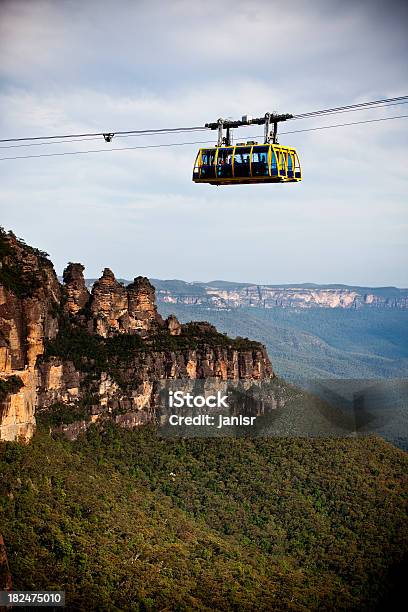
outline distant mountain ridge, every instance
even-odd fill
[[[321,308],[342,308],[346,309],[373,308],[408,310],[408,289],[393,287],[367,287],[338,284],[321,285],[312,283],[272,285],[263,285],[215,280],[207,283],[203,282],[186,282],[178,279],[164,280],[151,278],[151,281],[156,289],[158,303],[174,304],[206,307],[210,309],[233,309],[242,307],[271,308],[298,308],[302,309]],[[91,287],[96,279],[87,279],[87,286]],[[120,279],[125,285],[130,284],[128,280]]]

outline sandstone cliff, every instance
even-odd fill
[[[52,265],[45,254],[24,244],[11,233],[7,235],[2,232],[0,238],[0,373],[3,392],[0,396],[0,438],[11,439],[31,437],[35,423],[37,377],[38,373],[36,365],[38,357],[43,354],[45,341],[55,337],[58,331],[58,309],[61,299],[61,288]],[[7,393],[7,383],[14,380],[14,389],[17,383],[18,391]],[[15,381],[20,379],[20,385]]]
[[[54,425],[75,421],[80,429],[107,415],[123,425],[132,426],[152,420],[156,406],[159,381],[213,379],[217,381],[263,381],[274,376],[266,350],[261,344],[244,339],[229,339],[206,322],[181,325],[174,315],[164,320],[157,311],[154,288],[146,277],[139,276],[126,286],[117,281],[112,271],[107,267],[89,292],[83,276],[84,266],[70,262],[64,272],[62,286],[58,281],[52,264],[44,253],[30,247],[10,233],[2,232],[0,236],[0,439],[29,439],[35,430],[35,413],[48,411],[54,415]]]

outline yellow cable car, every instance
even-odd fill
[[[208,148],[201,148],[197,155],[193,171],[193,181],[197,183],[208,183],[214,185],[299,182],[302,178],[301,168],[297,152],[294,148],[280,145],[277,141],[277,123],[294,117],[289,114],[281,115],[266,113],[264,117],[256,118],[246,115],[239,121],[220,119],[214,123],[209,123],[204,126],[213,130],[218,130],[218,141],[216,146]],[[264,125],[264,144],[259,144],[254,141],[232,145],[231,128],[253,124]],[[226,136],[222,135],[225,128]],[[274,130],[269,131],[272,125]]]
[[[234,145],[200,149],[197,155],[193,172],[193,181],[197,183],[208,183],[214,185],[298,182],[302,179],[300,163],[297,152],[294,148],[271,143],[261,144],[253,142]]]

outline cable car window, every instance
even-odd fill
[[[218,149],[217,170],[217,177],[225,178],[226,177],[232,177],[232,166],[233,152],[233,148],[228,148],[224,149]]]
[[[276,176],[278,173],[277,157],[275,151],[272,150],[271,172],[272,176]]]
[[[285,155],[281,150],[279,153],[279,168],[281,173],[286,173],[285,160]]]
[[[200,151],[197,155],[194,166],[193,171],[193,180],[201,178],[200,177],[200,165],[199,161],[200,157]]]
[[[250,155],[251,147],[236,147],[235,151],[234,160],[234,177],[250,177]]]
[[[210,178],[215,177],[215,169],[214,165],[215,155],[215,149],[206,150],[202,151],[201,172],[201,178]]]
[[[297,154],[297,153],[294,154],[295,160],[295,178],[301,180],[301,170],[299,160]]]
[[[293,177],[293,155],[290,153],[288,153],[287,160],[287,167],[288,165],[287,174],[290,179],[291,178]]]
[[[269,147],[265,146],[266,147],[254,147],[252,155],[252,176],[262,176],[269,175],[268,160],[268,155]]]

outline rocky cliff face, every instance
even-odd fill
[[[50,411],[55,415],[54,423],[75,421],[77,430],[107,415],[123,425],[132,426],[151,420],[155,410],[159,381],[207,379],[254,382],[270,379],[274,376],[265,348],[259,343],[241,339],[231,340],[207,323],[181,324],[174,315],[165,320],[158,314],[155,302],[155,290],[147,278],[139,276],[126,287],[115,279],[113,272],[107,267],[89,292],[84,281],[83,265],[71,262],[64,271],[63,284],[59,284],[52,265],[45,254],[24,244],[13,235],[2,232],[0,238],[0,439],[29,439],[34,432],[36,412]]]
[[[117,359],[102,369],[91,373],[81,370],[81,365],[56,357],[51,357],[39,365],[39,405],[43,411],[57,408],[57,418],[61,405],[72,406],[75,425],[73,438],[77,435],[78,420],[81,430],[91,423],[108,416],[120,424],[134,426],[152,420],[158,403],[158,396],[164,381],[175,381],[183,387],[184,381],[207,380],[224,390],[226,382],[240,382],[244,385],[253,384],[273,377],[271,365],[264,348],[240,349],[214,346],[209,342],[196,349],[181,348],[160,350],[138,349],[130,353],[125,363]],[[68,426],[63,429],[71,433],[72,428]]]
[[[1,233],[0,238],[1,265],[0,270],[0,374],[3,392],[0,396],[0,439],[28,438],[32,435],[35,423],[37,376],[37,358],[44,353],[45,340],[56,337],[58,330],[58,309],[61,299],[61,288],[51,263],[42,252],[29,247],[17,239],[14,235]],[[17,384],[18,390],[14,393],[7,393],[8,388],[15,391],[16,385],[15,380],[20,380],[21,384]]]

